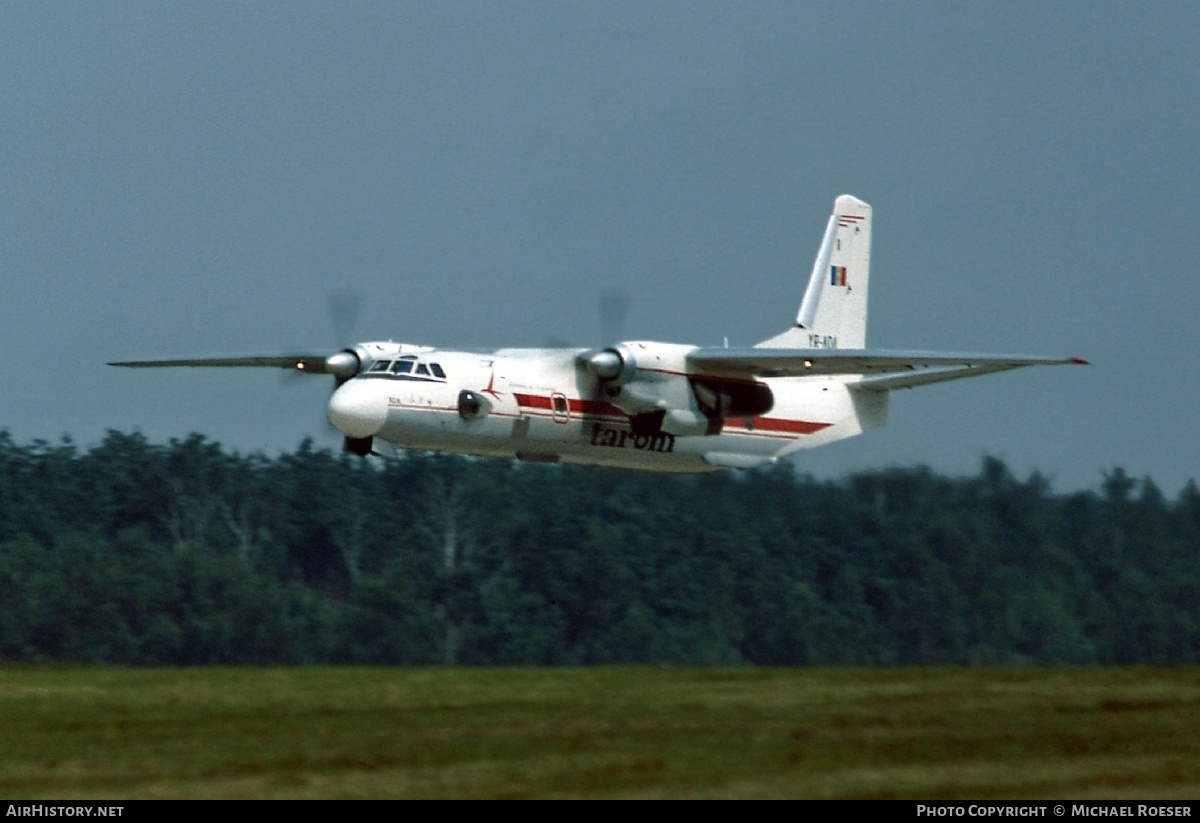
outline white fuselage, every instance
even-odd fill
[[[890,392],[1034,365],[1086,363],[1079,358],[868,349],[866,339],[873,212],[870,205],[851,195],[836,198],[793,326],[751,347],[706,347],[632,340],[594,349],[500,349],[486,352],[442,350],[387,341],[363,342],[333,353],[295,352],[286,354],[121,361],[111,365],[139,368],[178,367],[269,367],[334,377],[337,387],[329,402],[329,420],[345,435],[344,450],[355,455],[388,454],[397,448],[681,473],[762,466],[794,452],[851,437],[886,423]]]
[[[692,392],[691,379],[721,376],[687,372],[685,357],[694,347],[659,343],[625,343],[637,356],[637,373],[612,397],[592,373],[578,364],[580,349],[505,349],[487,352],[449,351],[396,344],[391,360],[384,357],[338,388],[330,402],[330,421],[350,438],[372,438],[399,448],[668,472],[693,473],[765,465],[786,454],[852,436],[885,423],[888,394],[851,390],[853,378],[817,376],[760,380],[775,397],[769,412],[751,417],[723,417],[717,433],[706,434],[692,419],[704,421]],[[669,417],[657,431],[635,431],[628,411],[640,394],[672,410],[692,408],[691,417]],[[473,396],[474,404],[464,408],[464,394]]]

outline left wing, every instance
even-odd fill
[[[263,356],[214,357],[110,362],[106,364],[112,366],[138,368],[180,367],[268,367],[288,369],[318,373],[324,373],[327,355],[296,354],[280,356],[269,355]]]
[[[853,387],[874,390],[904,388],[1008,370],[1031,365],[1086,364],[1085,360],[1076,357],[1020,356],[988,354],[859,349],[794,349],[701,347],[686,355],[689,365],[703,371],[729,376],[747,378],[795,377],[814,375],[864,375]]]
[[[226,357],[211,357],[108,362],[110,366],[137,368],[204,367],[255,367],[288,369],[303,373],[333,375],[340,382],[353,377],[361,370],[364,360],[356,350],[348,349],[330,354],[302,353],[278,355],[261,355]]]

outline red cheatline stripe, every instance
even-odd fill
[[[783,432],[799,434],[812,434],[832,425],[827,423],[780,418],[758,417],[753,419],[753,431],[774,432]],[[621,409],[607,402],[570,398],[568,402],[570,411],[579,414],[627,416]],[[547,396],[516,393],[515,398],[520,407],[553,410],[551,397]],[[744,417],[725,419],[725,427],[747,430]]]
[[[517,402],[521,406],[526,407],[551,409],[551,401],[550,397],[515,393],[514,396]]]
[[[621,409],[607,402],[586,400],[577,398],[568,398],[569,412],[582,414],[624,416],[626,415]],[[553,411],[552,399],[548,396],[535,395],[516,393],[515,398],[519,406],[527,408],[545,409]]]
[[[601,401],[592,401],[572,398],[568,400],[570,411],[584,414],[626,416],[624,411],[612,404]]]
[[[832,424],[799,420],[759,417],[753,419],[753,431],[776,431],[803,434],[811,434],[830,426]],[[745,418],[726,418],[725,427],[747,429]]]

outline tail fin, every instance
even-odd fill
[[[758,344],[759,348],[826,348],[865,349],[870,257],[872,207],[848,194],[837,198],[793,328]]]

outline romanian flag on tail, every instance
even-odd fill
[[[831,266],[830,286],[847,286],[847,267],[843,266]]]

